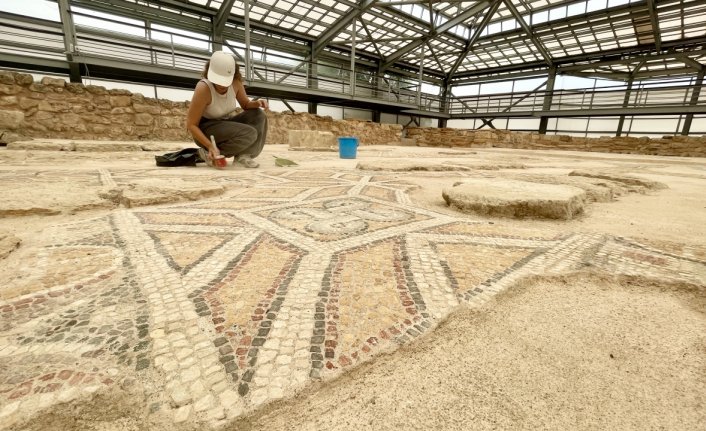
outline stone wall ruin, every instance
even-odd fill
[[[72,83],[46,76],[38,83],[28,74],[0,70],[0,143],[31,138],[57,138],[91,140],[145,140],[192,141],[183,123],[190,102],[175,102],[150,98],[124,90]],[[561,135],[545,135],[497,130],[473,130],[446,128],[407,128],[403,134],[402,125],[356,120],[340,120],[306,113],[268,112],[269,128],[267,144],[287,144],[289,130],[306,130],[332,132],[334,136],[358,136],[361,145],[408,145],[468,148],[475,147],[586,151],[673,156],[691,156],[706,157],[706,137],[665,136],[659,139],[627,137],[586,138]]]

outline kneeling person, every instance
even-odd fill
[[[269,109],[266,100],[251,100],[246,93],[238,67],[233,56],[227,53],[219,51],[214,53],[206,64],[201,79],[195,88],[187,115],[187,128],[198,146],[200,156],[209,166],[213,166],[214,160],[220,156],[234,157],[234,163],[251,169],[260,166],[254,159],[260,154],[264,146],[267,132],[267,118],[265,112],[259,108]],[[234,115],[236,108],[236,101],[244,109],[240,114]]]

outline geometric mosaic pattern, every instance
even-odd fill
[[[700,251],[676,249],[603,235],[577,234],[543,238],[512,231],[499,221],[491,225],[413,206],[406,192],[413,188],[396,176],[328,171],[262,170],[234,179],[218,172],[234,189],[233,197],[153,208],[121,209],[107,216],[55,226],[42,233],[43,243],[5,284],[0,304],[0,419],[9,423],[33,411],[130,383],[151,388],[152,412],[176,422],[193,421],[211,428],[305,386],[314,379],[328,379],[353,366],[406,343],[428,331],[460,304],[477,304],[529,274],[561,273],[589,265],[613,274],[637,274],[706,285],[706,261]],[[113,172],[113,181],[141,175],[139,170]],[[104,182],[111,174],[104,171],[100,177]]]

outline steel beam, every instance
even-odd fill
[[[607,116],[614,117],[622,115],[639,116],[671,115],[690,114],[697,114],[701,115],[706,114],[706,107],[698,104],[693,106],[666,106],[644,107],[581,109],[540,111],[521,111],[499,112],[483,112],[456,114],[450,114],[450,119],[495,118],[535,118],[539,117],[556,118],[579,117],[598,117]]]
[[[468,41],[463,51],[459,56],[447,75],[447,79],[451,80],[461,64],[473,47],[480,35],[488,24],[493,15],[497,12],[502,0],[496,0],[494,4],[488,9],[480,24],[477,28],[475,32]]]
[[[69,69],[69,78],[71,83],[82,83],[79,65],[74,59],[74,55],[78,52],[77,42],[75,28],[70,8],[69,0],[59,0],[58,3],[63,33],[63,38],[65,50],[64,54],[68,63]]]
[[[236,0],[225,0],[221,5],[216,15],[213,19],[213,32],[214,38],[222,37],[223,31],[227,22],[231,10]]]
[[[627,108],[631,94],[633,83],[632,77],[628,82],[627,90],[626,90],[623,102],[623,108]],[[624,123],[625,119],[625,115],[620,115],[619,121],[616,132],[616,138],[621,136]]]
[[[695,85],[692,91],[691,98],[689,104],[691,106],[696,106],[698,102],[700,95],[701,89],[703,85],[704,77],[706,71],[706,67],[702,67],[701,71],[698,74],[696,80]],[[691,123],[692,123],[694,114],[692,113],[688,113],[685,118],[684,124],[682,128],[681,134],[685,136],[689,134]]]
[[[381,71],[385,71],[404,55],[414,50],[420,45],[425,43],[430,40],[435,38],[439,35],[444,33],[455,26],[461,24],[473,16],[474,16],[489,6],[489,0],[484,0],[476,4],[472,7],[441,25],[426,35],[410,43],[390,56],[386,58],[381,68]]]
[[[543,103],[543,111],[548,111],[551,109],[552,99],[554,88],[556,73],[556,67],[551,67],[549,73],[548,78],[546,84],[546,90]],[[540,116],[539,134],[546,134],[548,123],[548,116]]]
[[[515,7],[511,0],[503,0],[506,6],[525,32],[544,59],[546,63],[550,66],[553,64],[552,59],[544,47],[536,37],[519,12]]]
[[[649,11],[651,25],[655,41],[655,46],[658,53],[661,49],[661,34],[658,22],[657,10],[656,9],[655,0],[647,0],[648,11]]]
[[[357,5],[356,10],[350,12],[343,18],[338,21],[319,36],[319,38],[314,41],[314,49],[312,55],[312,59],[316,59],[323,50],[327,44],[352,22],[356,20],[365,12],[376,3],[377,0],[360,0]]]

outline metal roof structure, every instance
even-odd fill
[[[238,55],[253,94],[323,103],[331,103],[442,118],[482,118],[490,121],[497,117],[595,115],[706,114],[705,94],[701,95],[706,61],[706,0],[484,0],[466,1],[398,0],[57,0],[62,22],[53,24],[3,13],[0,20],[0,31],[20,39],[23,53],[0,48],[0,65],[16,66],[27,60],[36,67],[61,69],[72,63],[75,77],[85,68],[108,77],[123,76],[142,81],[158,80],[176,85],[190,85],[210,50],[224,47]],[[454,89],[475,83],[540,77],[545,81],[534,90],[501,95],[454,97]],[[612,79],[616,88],[595,90],[592,99],[553,89],[556,75]],[[92,17],[141,30],[132,35],[73,23],[80,17]],[[169,33],[170,43],[157,35]],[[178,39],[190,39],[190,44],[179,43]]]

